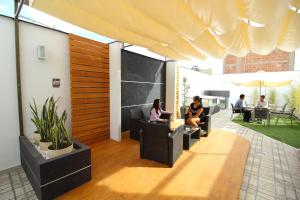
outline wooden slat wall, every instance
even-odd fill
[[[70,68],[71,90],[72,116],[72,127],[73,137],[79,141],[88,144],[107,139],[109,138],[110,123],[109,110],[109,45],[71,34],[69,34],[70,50]]]

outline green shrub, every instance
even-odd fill
[[[291,108],[295,107],[297,112],[299,113],[300,103],[300,84],[298,84],[296,85],[290,86],[290,88],[289,92],[285,95],[284,96],[286,101]]]
[[[182,87],[182,106],[185,107],[187,102],[187,95],[190,88],[190,86],[187,82],[187,78],[185,77],[183,78]]]
[[[268,97],[268,102],[270,106],[276,108],[277,104],[277,93],[275,89],[271,89],[269,92]]]
[[[252,94],[252,101],[253,105],[256,105],[257,100],[258,102],[259,92],[257,88],[254,88]]]

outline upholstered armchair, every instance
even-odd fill
[[[140,122],[141,121],[148,121],[150,116],[150,111],[152,106],[145,106],[141,108],[141,107],[134,108],[130,110],[130,138],[135,140],[139,140],[139,132],[141,127]],[[170,119],[170,114],[162,114],[161,118],[164,119]]]
[[[172,167],[175,162],[179,157],[182,153],[183,149],[183,138],[184,126],[179,127],[173,131],[171,131],[168,124],[157,123],[153,123],[142,121],[140,121],[140,157],[156,161],[162,163],[166,164],[171,167]]]

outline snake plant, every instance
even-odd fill
[[[72,144],[72,140],[70,135],[66,129],[65,126],[67,115],[66,111],[64,111],[60,117],[57,115],[56,114],[55,125],[51,132],[51,137],[52,145],[50,145],[49,149],[54,150],[59,150],[67,147],[71,145]]]
[[[33,107],[31,104],[30,106],[33,117],[31,120],[35,125],[41,137],[41,142],[51,142],[51,132],[54,127],[56,122],[57,108],[57,101],[60,99],[54,100],[53,96],[51,97],[46,99],[46,100],[42,108],[41,115],[39,115],[35,100],[33,100],[34,102]]]
[[[51,149],[54,150],[62,149],[71,145],[72,144],[72,140],[70,135],[66,129],[66,125],[67,115],[66,110],[63,112],[61,116],[58,115],[57,110],[57,103],[59,99],[59,98],[55,100],[53,96],[51,97],[46,99],[45,103],[43,105],[40,116],[37,108],[35,100],[33,100],[33,105],[30,105],[31,110],[33,117],[30,119],[32,120],[41,136],[41,142],[52,142]]]
[[[33,102],[34,102],[32,106],[30,103],[31,112],[33,116],[31,119],[31,120],[35,125],[38,133],[44,132],[42,124],[42,119],[39,115],[35,100],[33,98]]]

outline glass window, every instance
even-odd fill
[[[0,15],[9,16],[9,17],[13,17],[14,11],[14,1],[12,0],[0,0]]]

